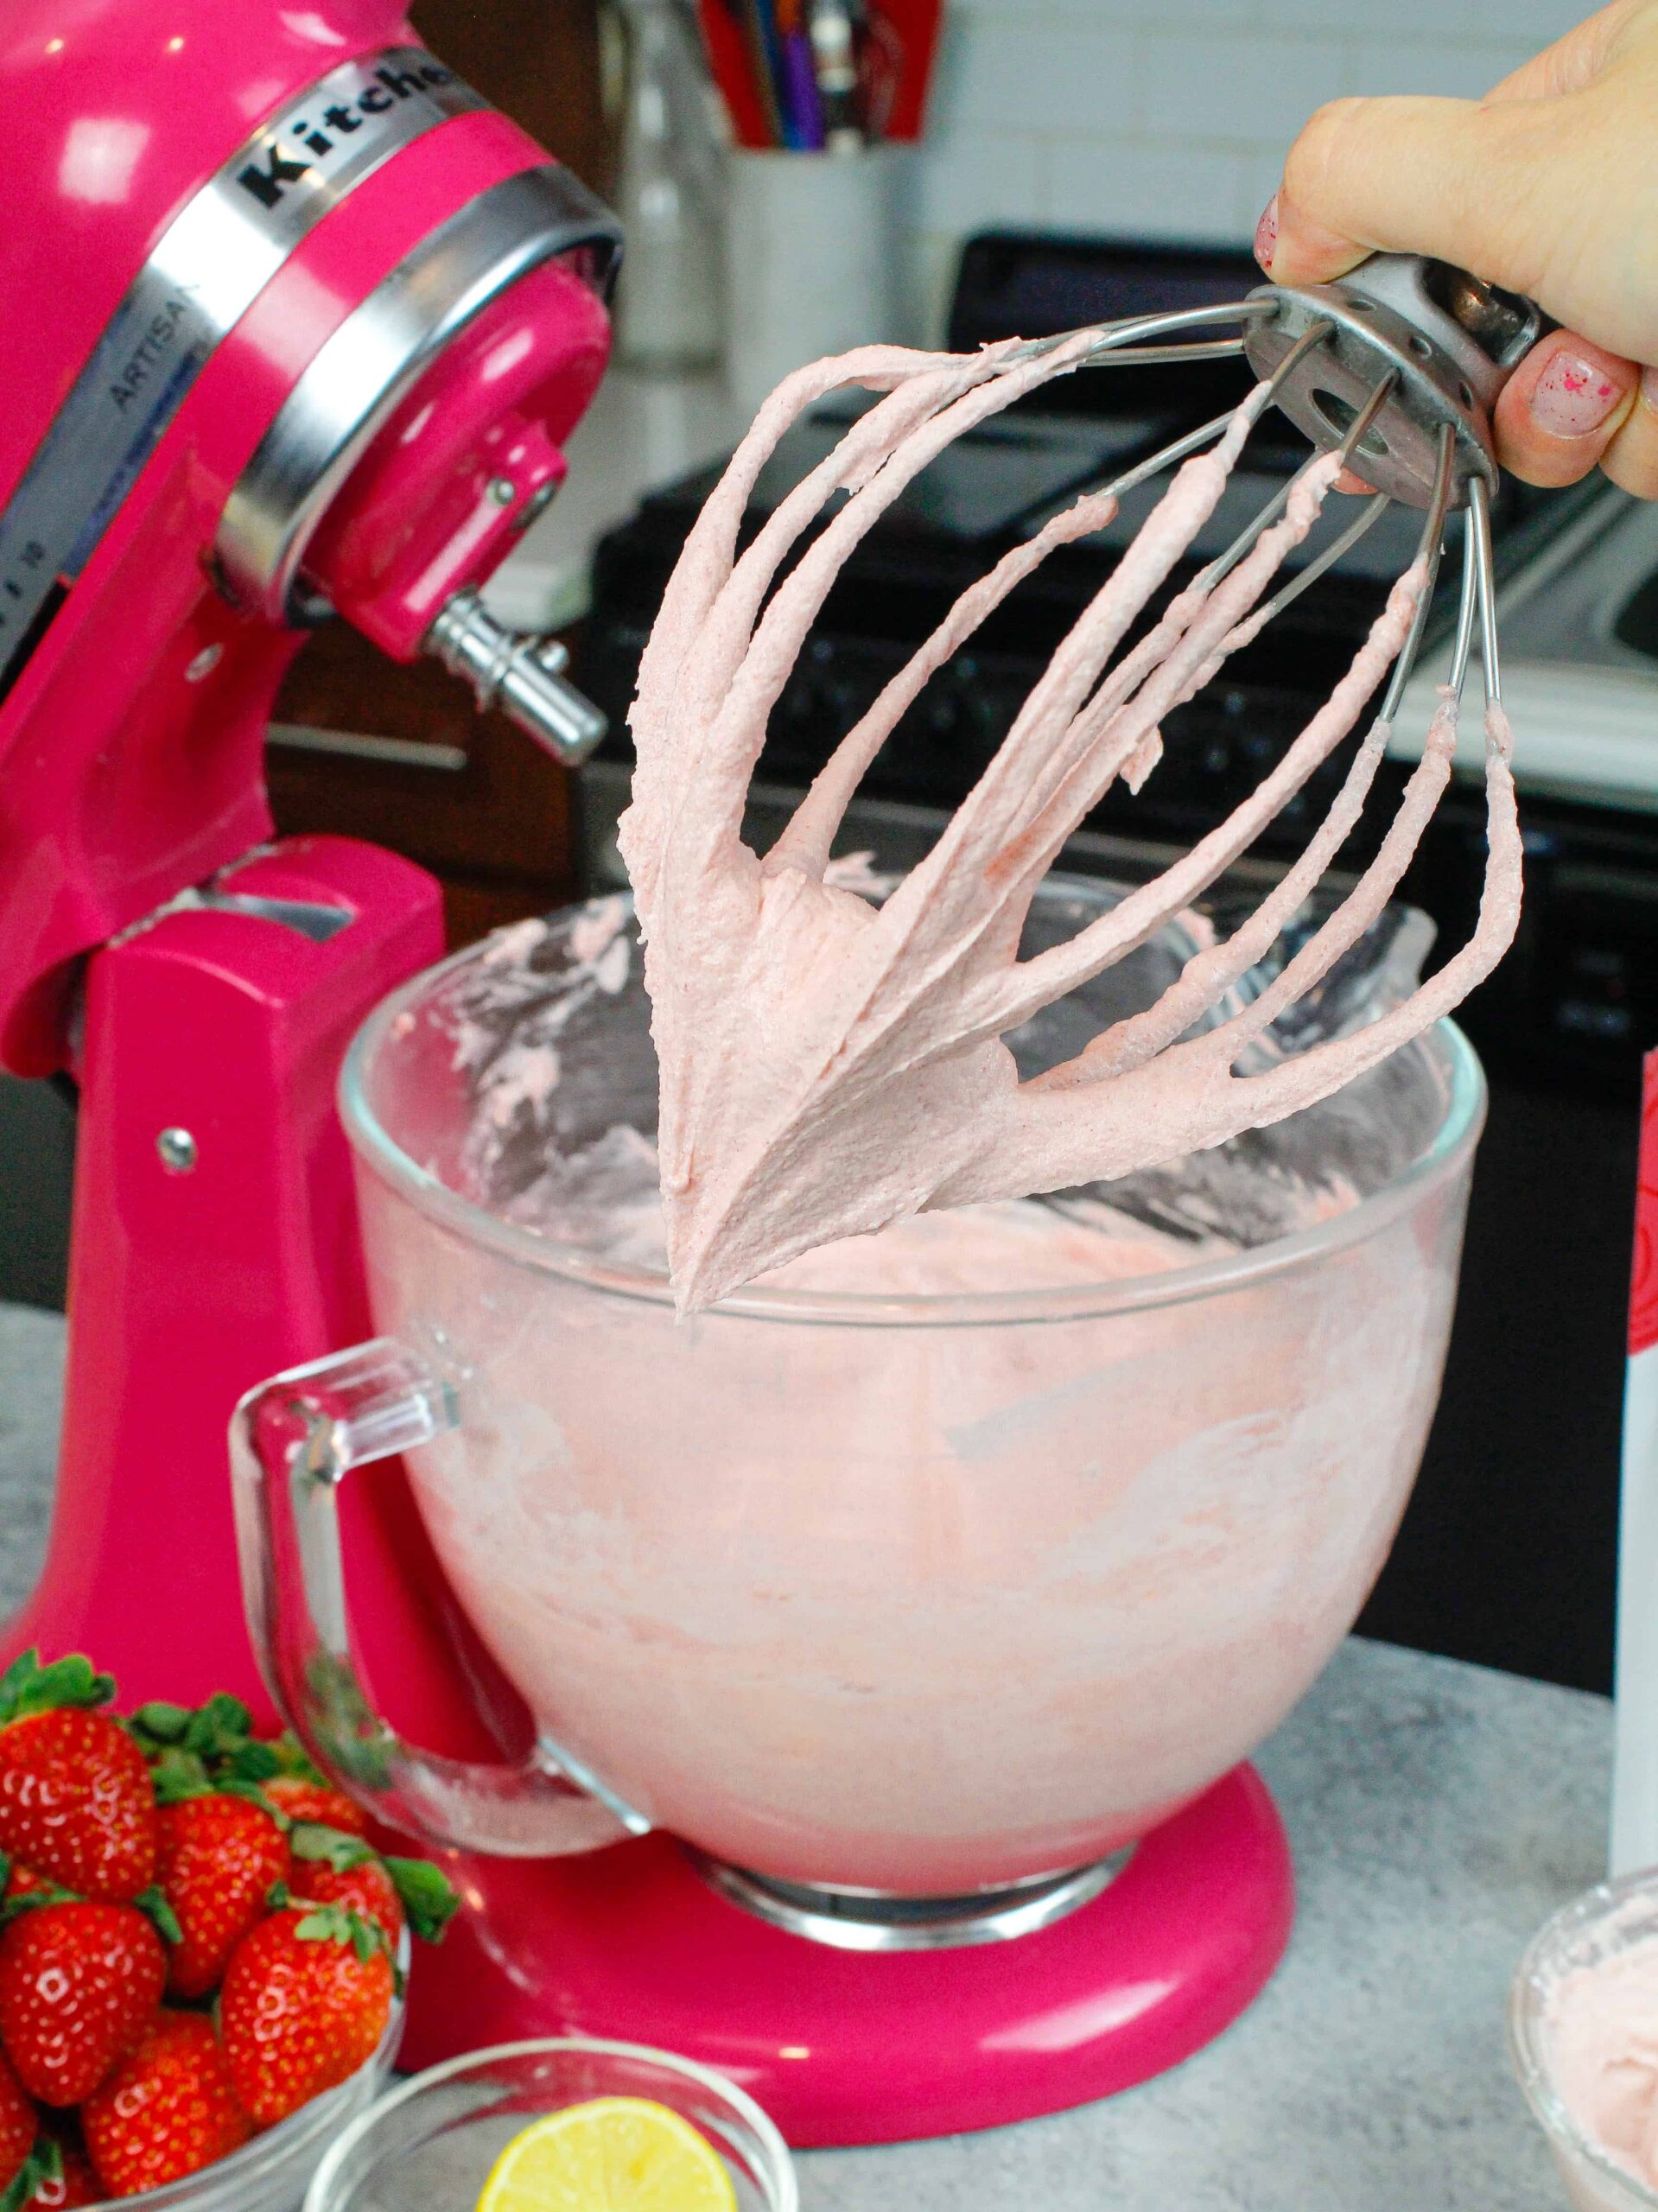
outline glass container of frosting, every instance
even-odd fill
[[[327,1367],[326,1414],[288,1453],[319,1479],[261,1485],[257,1423],[283,1417],[267,1393],[238,1448],[244,1537],[265,1665],[349,1770],[353,1745],[373,1746],[372,1783],[404,1824],[486,1849],[569,1851],[653,1827],[778,1883],[927,1899],[1023,1884],[1106,1861],[1240,1762],[1286,1716],[1351,1624],[1383,1560],[1411,1488],[1441,1378],[1484,1083],[1461,1033],[1445,1022],[1335,1097],[1279,1125],[1110,1185],[920,1217],[804,1256],[689,1320],[677,1320],[663,1255],[655,1153],[656,1070],[631,910],[615,899],[501,933],[418,978],[377,1010],[355,1043],[343,1080],[378,1343]],[[429,1539],[469,1622],[535,1716],[537,1751],[515,1781],[423,1757],[379,1727],[352,1666],[331,1499],[345,1466],[403,1450]],[[1068,1058],[1105,1023],[1153,1001],[1204,938],[1197,917],[1176,925],[1008,1039],[1026,1075]],[[1250,1048],[1266,1060],[1362,1020],[1410,988],[1423,937],[1394,916],[1293,1020]],[[1032,907],[1028,947],[1058,943],[1112,901],[1109,887],[1052,880]]]
[[[1534,1936],[1516,1973],[1510,1996],[1508,2031],[1511,2059],[1528,2104],[1543,2129],[1574,2212],[1658,2212],[1658,1869],[1600,1884],[1560,1909]]]

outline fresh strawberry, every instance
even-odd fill
[[[9,2063],[0,2055],[0,2201],[5,2196],[28,2162],[35,2142],[39,2126],[38,2118],[33,2103]]]
[[[394,1945],[406,1921],[397,1888],[383,1861],[371,1853],[358,1862],[340,1868],[325,1862],[292,1861],[287,1873],[287,1887],[295,1903],[340,1906],[378,1926]]]
[[[297,1775],[284,1775],[262,1783],[263,1794],[279,1812],[291,1821],[313,1823],[359,1837],[367,1836],[368,1815],[347,1796],[327,1784]]]
[[[289,1858],[289,1841],[270,1815],[242,1796],[210,1792],[161,1807],[159,1813],[158,1885],[176,1918],[181,1934],[168,1955],[168,1989],[175,1998],[197,1999],[217,1987],[237,1942],[264,1912],[269,1891],[285,1874]]]
[[[382,1857],[361,1840],[315,1824],[298,1823],[288,1838],[291,1854],[285,1885],[293,1901],[337,1905],[356,1912],[384,1930],[394,1949],[405,1923],[423,1941],[440,1941],[460,1901],[448,1877],[428,1861]]]
[[[251,2137],[253,2126],[235,2102],[225,2058],[211,2021],[200,2013],[158,2012],[141,2040],[83,2107],[81,2120],[92,2164],[105,2192],[113,2196],[130,2196],[180,2179],[228,2155]]]
[[[40,2176],[32,2193],[23,2200],[18,2212],[69,2212],[69,2208],[92,2207],[106,2202],[105,2191],[85,2152],[73,2142],[60,2142],[43,2135],[36,2143],[36,2163]]]
[[[231,1960],[219,1999],[220,2030],[233,2089],[242,2108],[262,2127],[279,2121],[315,2096],[347,2080],[374,2052],[388,2024],[394,1992],[394,1970],[383,1933],[352,1913],[331,1908],[280,1910],[245,1935]]]
[[[94,1675],[87,1661],[75,1656],[41,1669],[33,1650],[24,1653],[0,1678],[0,1850],[25,1860],[35,1872],[84,1896],[109,1903],[128,1903],[149,1887],[154,1878],[156,1837],[155,1795],[143,1754],[118,1722],[94,1709],[114,1694],[110,1677]]]
[[[0,2041],[25,2088],[43,2103],[57,2107],[76,2105],[92,2092],[140,2037],[156,2012],[166,1979],[163,1946],[150,1919],[134,1906],[71,1901],[49,1903],[27,1910],[0,1936]]]

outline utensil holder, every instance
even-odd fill
[[[727,379],[740,410],[751,413],[786,374],[814,359],[899,336],[902,314],[897,217],[906,149],[886,145],[856,152],[818,154],[740,149],[732,152],[727,206],[727,277],[729,308]]]

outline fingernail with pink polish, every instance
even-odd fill
[[[1253,250],[1256,260],[1264,271],[1269,273],[1276,245],[1279,225],[1279,195],[1274,194],[1260,219],[1255,230]]]
[[[1530,404],[1533,418],[1540,429],[1554,436],[1569,439],[1587,435],[1600,429],[1624,398],[1624,386],[1599,367],[1567,351],[1560,351],[1552,358],[1534,390]]]
[[[1645,404],[1655,412],[1658,414],[1658,367],[1649,366],[1643,370],[1641,385],[1642,394]]]

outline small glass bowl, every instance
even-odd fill
[[[239,2151],[176,2183],[119,2201],[139,2212],[299,2212],[308,2182],[332,2142],[378,2097],[392,2068],[403,2031],[405,2008],[403,1998],[397,1998],[382,2040],[371,2059],[344,2083],[307,2103],[288,2119],[257,2136]],[[409,1966],[409,1937],[403,1931],[397,1960],[406,1977]]]
[[[1658,2212],[1658,2195],[1585,2133],[1562,2099],[1555,2084],[1545,2019],[1549,1992],[1563,1973],[1591,1965],[1658,1937],[1658,1870],[1649,1870],[1595,1886],[1561,1908],[1538,1931],[1520,1962],[1510,1991],[1508,2024],[1510,2059],[1528,2102],[1544,2131],[1570,2201],[1578,2212]]]
[[[528,2041],[467,2054],[415,2076],[360,2115],[332,2147],[312,2181],[303,2212],[470,2212],[501,2149],[537,2117],[601,2096],[633,2096],[666,2105],[696,2126],[721,2155],[731,2177],[740,2212],[797,2212],[797,2191],[789,2152],[773,2123],[743,2091],[710,2069],[665,2053],[618,2043],[573,2037]]]

